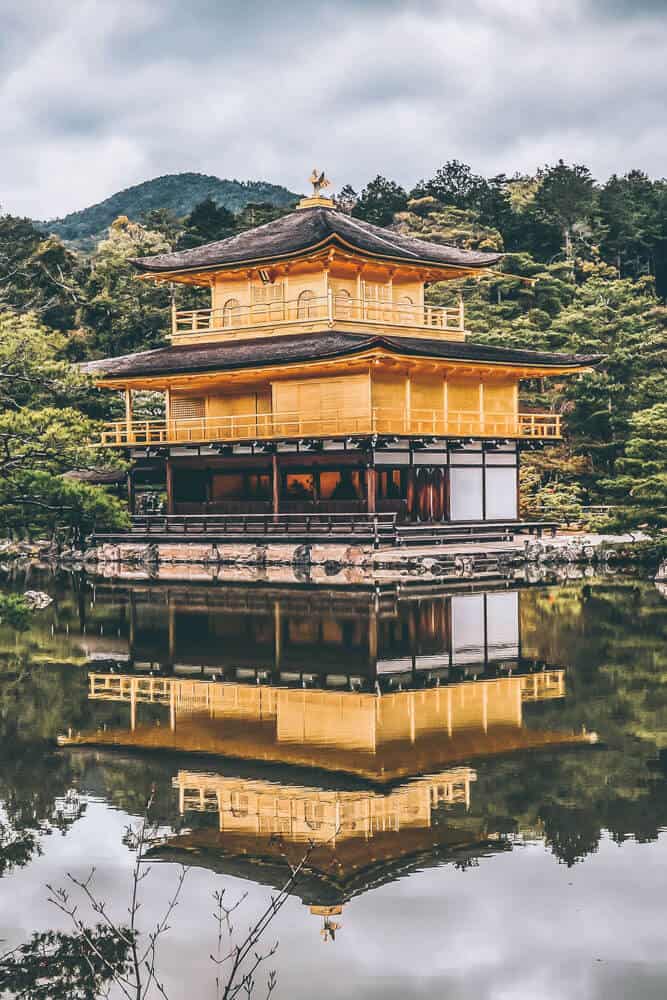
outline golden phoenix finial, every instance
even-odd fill
[[[331,186],[331,182],[325,175],[324,171],[320,172],[315,168],[314,168],[310,177],[310,182],[313,187],[313,197],[320,197],[322,189]]]

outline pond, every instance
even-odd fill
[[[277,950],[258,968],[254,996],[265,997],[268,970],[276,970],[275,998],[369,998],[664,998],[667,989],[664,902],[667,897],[667,595],[651,582],[616,576],[537,586],[333,589],[306,586],[185,584],[177,581],[105,581],[65,574],[15,580],[16,589],[39,586],[55,599],[22,633],[0,628],[0,824],[0,937],[5,951],[48,929],[72,930],[67,917],[48,900],[50,891],[95,870],[91,887],[119,921],[126,921],[136,846],[126,830],[139,824],[150,796],[152,822],[140,890],[139,928],[149,931],[164,913],[185,864],[184,886],[158,949],[159,978],[169,998],[216,996],[214,891],[241,902],[232,919],[237,940],[299,866],[286,899],[258,946]],[[88,926],[97,922],[75,890]]]

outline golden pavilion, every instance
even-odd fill
[[[211,289],[208,309],[173,309],[170,345],[88,364],[100,387],[125,393],[125,418],[105,426],[101,444],[128,452],[134,472],[165,484],[167,514],[394,514],[399,522],[498,522],[518,519],[518,457],[524,443],[557,441],[561,433],[559,414],[534,412],[521,406],[519,392],[521,380],[573,374],[589,368],[597,358],[483,345],[467,341],[462,299],[451,309],[428,304],[425,293],[430,284],[484,275],[502,256],[423,241],[361,221],[338,210],[316,187],[315,196],[303,199],[292,214],[206,246],[133,260],[142,280]],[[157,420],[137,419],[133,407],[134,393],[149,390],[164,395],[164,416]]]

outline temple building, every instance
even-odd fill
[[[559,414],[528,411],[519,401],[520,381],[583,372],[598,359],[485,345],[467,341],[462,299],[448,308],[429,305],[424,293],[429,285],[484,275],[501,257],[412,238],[345,215],[317,191],[290,215],[207,246],[134,260],[142,280],[210,289],[210,308],[172,311],[171,345],[88,364],[100,387],[125,393],[125,418],[106,426],[101,445],[124,450],[132,458],[132,481],[164,482],[168,514],[224,514],[393,513],[400,521],[441,522],[511,521],[518,517],[518,466],[521,447],[527,443],[557,441],[561,433]],[[164,394],[164,417],[156,420],[137,419],[133,410],[133,394],[148,390]]]

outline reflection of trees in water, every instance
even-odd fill
[[[470,813],[484,817],[486,830],[504,834],[527,828],[543,836],[558,858],[571,864],[595,850],[603,829],[619,842],[632,835],[641,841],[652,840],[667,823],[667,681],[667,602],[650,583],[618,579],[522,591],[520,603],[523,656],[567,667],[567,698],[524,705],[524,723],[537,729],[578,730],[583,726],[599,733],[602,744],[595,748],[542,752],[481,761]],[[139,815],[151,785],[156,785],[155,812],[160,821],[178,831],[181,822],[170,785],[175,766],[164,758],[84,752],[52,753],[55,734],[68,725],[84,729],[120,718],[125,706],[88,702],[86,673],[70,665],[48,666],[31,661],[24,636],[21,656],[5,655],[0,664],[0,798],[6,803],[8,828],[27,835],[23,846],[14,847],[16,859],[5,864],[27,863],[45,827],[52,826],[54,800],[73,786],[97,795],[131,815]],[[427,604],[422,625],[430,636],[445,627]],[[95,612],[103,617],[107,612],[101,604]]]
[[[145,1000],[156,994],[168,1000],[160,968],[160,944],[170,928],[189,869],[181,866],[162,913],[151,928],[142,928],[138,915],[143,906],[143,885],[152,870],[145,863],[150,845],[159,839],[159,828],[153,817],[154,791],[152,787],[139,823],[127,827],[122,841],[134,854],[129,890],[129,905],[122,909],[123,919],[117,922],[110,901],[99,895],[95,882],[95,867],[82,879],[68,872],[64,886],[47,884],[48,902],[71,921],[73,933],[53,932],[33,933],[29,941],[0,955],[0,994],[10,994],[20,1000],[91,1000],[117,992],[130,1000]],[[289,873],[277,892],[271,894],[260,913],[249,926],[245,935],[238,935],[235,928],[236,915],[245,900],[245,894],[230,902],[225,888],[213,892],[216,947],[208,953],[215,975],[216,1000],[235,1000],[242,995],[250,999],[264,974],[266,1000],[272,995],[277,983],[275,970],[265,968],[277,951],[278,942],[265,943],[267,931],[291,894],[315,844],[309,844],[297,863],[288,865]],[[94,927],[87,924],[83,914],[89,911],[92,918],[102,918]]]
[[[107,995],[113,979],[113,970],[125,968],[127,962],[130,946],[126,938],[102,923],[86,929],[85,936],[79,933],[45,932],[33,934],[29,941],[0,959],[0,992],[28,1000],[94,1000]]]
[[[0,824],[0,877],[10,873],[13,869],[22,867],[28,863],[36,853],[39,853],[39,843],[36,833],[31,830],[18,830],[7,824]]]
[[[602,742],[594,750],[538,754],[526,759],[516,756],[509,762],[491,761],[479,771],[473,810],[483,802],[486,810],[541,832],[557,858],[571,865],[596,850],[603,829],[618,843],[632,836],[641,842],[653,841],[667,824],[667,769],[664,764],[667,741],[667,603],[650,583],[619,580],[531,591],[521,601],[523,653],[567,666],[567,697],[562,701],[525,705],[524,720],[530,726],[596,730]]]
[[[597,851],[601,835],[599,819],[594,810],[583,808],[573,808],[553,803],[540,808],[540,819],[543,825],[545,841],[559,860],[570,866],[583,859],[588,855]]]
[[[26,654],[9,656],[0,661],[0,795],[5,819],[0,836],[0,874],[28,863],[39,850],[41,837],[51,831],[56,797],[64,795],[73,780],[68,757],[53,754],[50,737],[71,705],[85,702],[85,679],[75,676],[71,668],[51,669],[32,662]]]

